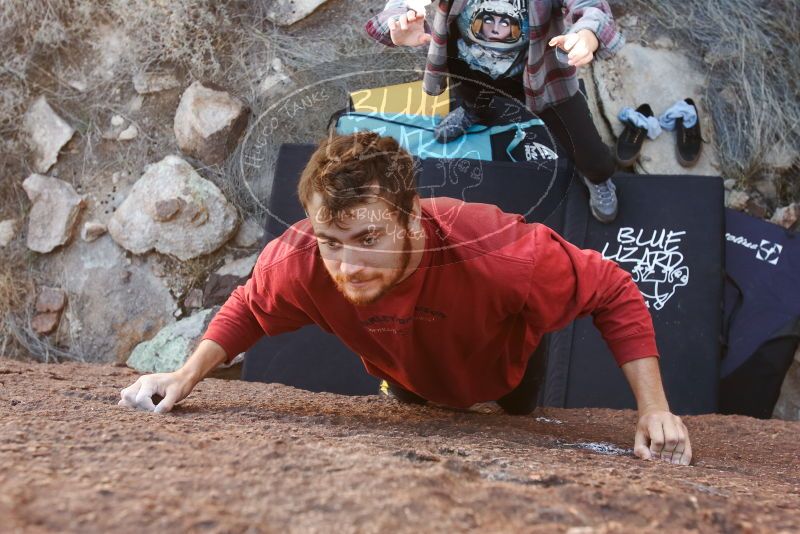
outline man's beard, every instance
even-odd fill
[[[411,254],[411,240],[409,236],[405,234],[402,253],[400,251],[401,259],[400,264],[396,273],[389,281],[384,283],[383,287],[374,295],[368,296],[354,295],[347,293],[347,286],[348,278],[342,275],[337,274],[334,278],[334,282],[336,287],[346,300],[355,305],[366,305],[374,303],[384,296],[389,290],[397,284],[399,280],[405,272],[410,262]]]

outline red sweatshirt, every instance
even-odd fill
[[[310,223],[304,219],[264,248],[247,283],[235,290],[209,326],[204,338],[220,343],[230,359],[249,348],[264,334],[272,336],[313,323],[336,335],[361,358],[369,374],[396,383],[426,399],[454,407],[467,407],[478,402],[496,400],[511,391],[521,380],[529,358],[544,333],[563,328],[578,317],[591,314],[619,364],[640,358],[658,355],[652,321],[641,294],[628,273],[596,252],[577,248],[542,224],[526,224],[522,216],[503,213],[493,205],[467,203],[447,198],[421,200],[426,246],[419,268],[372,305],[353,306],[339,293],[323,264]]]

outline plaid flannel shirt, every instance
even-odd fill
[[[562,65],[556,57],[554,48],[547,45],[553,37],[564,34],[569,24],[569,34],[584,29],[592,30],[599,42],[599,48],[595,53],[597,57],[606,58],[617,52],[625,42],[617,28],[606,0],[529,0],[528,8],[530,29],[527,65],[523,75],[523,80],[527,107],[535,113],[569,99],[579,90],[575,67]],[[447,44],[450,25],[464,8],[468,0],[440,0],[434,16],[432,28],[425,22],[425,30],[433,36],[428,49],[423,88],[428,95],[440,95],[447,85]],[[407,12],[405,0],[389,0],[383,11],[368,21],[366,25],[367,32],[373,39],[387,46],[393,46],[388,27],[388,19]]]

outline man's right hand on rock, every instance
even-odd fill
[[[188,396],[194,385],[185,375],[179,372],[159,373],[141,376],[132,384],[121,391],[121,399],[117,404],[121,406],[158,413],[165,413],[170,411],[176,403]],[[161,401],[156,404],[153,399],[154,394],[161,397]]]

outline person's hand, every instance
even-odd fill
[[[594,57],[594,53],[599,46],[599,41],[593,32],[584,28],[575,33],[557,36],[549,41],[549,46],[557,46],[568,52],[568,64],[575,67],[585,66],[592,61]]]
[[[165,413],[170,411],[176,403],[188,396],[195,384],[178,371],[170,373],[159,373],[141,376],[131,385],[121,391],[121,399],[117,405],[159,413]],[[152,399],[153,395],[158,395],[163,398],[156,406]]]
[[[424,31],[424,24],[425,16],[424,12],[420,13],[413,10],[408,10],[407,13],[389,19],[388,25],[392,42],[397,46],[409,46],[414,47],[428,44],[431,40],[431,36]]]
[[[674,464],[689,465],[692,457],[692,449],[687,429],[680,418],[667,411],[653,411],[641,415],[636,428],[634,454],[638,457],[646,460],[655,459],[660,459]]]

